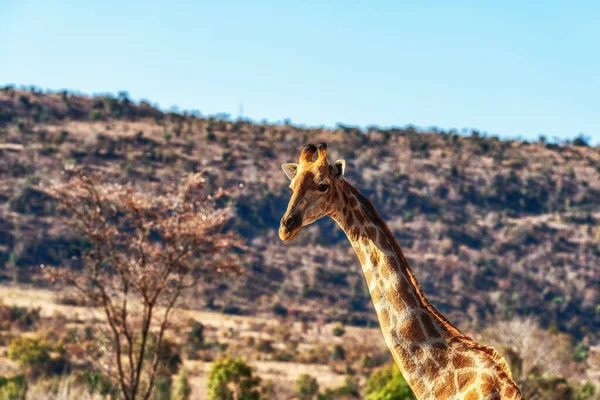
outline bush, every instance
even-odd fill
[[[287,362],[291,362],[295,360],[295,354],[285,350],[278,350],[273,354],[272,359],[275,361]]]
[[[8,329],[16,324],[18,328],[24,330],[32,328],[40,319],[40,308],[29,309],[25,307],[0,305],[0,329]],[[12,252],[12,261],[15,265],[17,260],[16,261],[17,256]]]
[[[416,134],[409,138],[409,146],[414,156],[414,157],[418,157],[429,158],[430,154],[429,150],[430,146],[429,138],[424,135],[420,134]]]
[[[573,397],[574,400],[584,400],[593,399],[596,392],[596,388],[595,387],[592,383],[588,382],[583,385],[575,389],[575,391]]]
[[[44,192],[33,186],[33,182],[35,181],[35,177],[28,180],[22,187],[20,191],[16,192],[9,201],[9,208],[13,211],[23,214],[48,215],[54,211],[55,203],[53,199]]]
[[[280,398],[280,390],[272,380],[266,380],[261,386],[261,393],[260,397],[265,400],[278,399]]]
[[[13,118],[13,116],[11,112],[4,110],[0,110],[0,125],[6,124],[12,122]]]
[[[171,392],[172,380],[170,376],[158,376],[154,383],[154,388],[152,392],[152,400],[171,400]]]
[[[16,124],[19,132],[24,133],[27,131],[27,126],[25,122],[21,120],[18,120]]]
[[[335,336],[343,336],[345,333],[345,329],[343,325],[344,324],[338,323],[333,327],[332,332],[332,334]]]
[[[589,138],[582,134],[579,134],[572,142],[572,143],[574,146],[578,146],[589,147]]]
[[[343,386],[333,389],[328,389],[322,394],[318,396],[318,400],[333,400],[342,398],[345,399],[356,398],[360,398],[360,394],[357,383],[355,381],[351,376],[347,376],[345,383]]]
[[[69,132],[65,130],[61,130],[56,134],[55,141],[57,144],[61,144],[64,143],[67,138],[69,134]]]
[[[29,100],[26,96],[22,95],[20,96],[19,97],[18,102],[26,108],[30,108],[31,106],[31,104]]]
[[[345,360],[346,356],[346,353],[344,348],[340,345],[334,345],[331,352],[331,356],[333,360],[338,361]]]
[[[192,320],[190,330],[188,333],[188,343],[191,348],[195,350],[198,350],[202,348],[204,344],[204,325],[198,321]]]
[[[274,349],[273,350],[272,342],[271,340],[261,339],[260,338],[256,344],[256,350],[263,353],[272,353]]]
[[[8,347],[7,354],[10,359],[16,361],[33,374],[59,374],[64,373],[65,369],[68,368],[67,362],[64,357],[64,348],[61,341],[55,345],[47,340],[35,337],[20,337],[12,340]]]
[[[102,375],[98,372],[94,371],[84,371],[76,378],[83,381],[91,398],[97,393],[104,398],[108,397],[112,398],[116,398],[118,391],[112,384],[110,380]]]
[[[27,391],[27,386],[26,381],[24,375],[19,375],[9,378],[5,378],[0,376],[0,399],[11,400],[19,400],[24,399]]]
[[[159,360],[157,371],[157,376],[168,378],[178,372],[180,367],[182,364],[182,360],[179,347],[174,341],[168,338],[163,338],[160,348],[155,351],[157,339],[153,333],[150,337],[146,355],[148,362],[152,362],[152,357],[157,353]]]
[[[53,116],[52,111],[50,108],[46,107],[41,107],[43,108],[39,108],[34,111],[33,116],[34,121],[42,123],[47,123],[51,121]]]
[[[558,375],[543,373],[537,370],[537,372],[528,377],[524,386],[528,387],[528,394],[530,398],[551,399],[573,399],[573,389],[566,378]]]
[[[365,398],[368,400],[404,400],[415,399],[415,397],[406,381],[395,364],[391,364],[374,371],[368,379],[366,383],[365,392]]]
[[[191,395],[191,387],[188,380],[184,369],[182,367],[176,379],[175,386],[172,397],[173,400],[188,400]]]
[[[8,357],[26,367],[38,367],[47,365],[51,359],[50,353],[52,352],[53,348],[49,341],[43,339],[30,337],[19,337],[12,340],[8,348]]]
[[[252,368],[246,362],[240,358],[232,358],[226,357],[222,359],[214,362],[209,373],[208,392],[209,399],[214,400],[233,400],[234,398],[248,400],[260,400],[260,378],[254,375]],[[233,395],[236,393],[237,397]]]
[[[575,347],[573,355],[573,359],[578,362],[582,362],[587,360],[589,356],[588,348],[585,344],[581,343],[580,343]]]
[[[92,121],[99,121],[104,119],[104,118],[101,111],[99,110],[92,110],[89,114],[89,120]]]
[[[314,399],[317,394],[319,390],[319,386],[317,380],[313,377],[307,374],[301,374],[296,383],[296,395],[298,400],[310,400]]]
[[[288,315],[288,311],[286,307],[285,307],[279,303],[275,303],[272,308],[272,312],[276,315],[280,316],[281,317],[285,317]]]

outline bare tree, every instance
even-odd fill
[[[179,186],[163,187],[147,195],[129,186],[100,183],[102,178],[74,171],[67,182],[46,189],[67,212],[71,225],[91,243],[91,249],[86,253],[83,271],[77,272],[64,268],[46,268],[48,276],[53,280],[59,279],[73,286],[91,303],[102,307],[112,342],[105,353],[112,361],[102,363],[101,371],[115,381],[126,400],[147,399],[151,396],[161,358],[161,347],[171,314],[183,290],[196,285],[207,275],[228,273],[235,270],[230,250],[243,247],[234,235],[222,233],[222,227],[231,214],[227,209],[216,209],[205,191],[205,181],[202,174],[190,175]]]

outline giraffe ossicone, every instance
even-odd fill
[[[291,198],[279,228],[279,235],[282,241],[292,240],[302,228],[325,216],[332,217],[346,234],[360,261],[384,337],[393,357],[417,398],[422,399],[523,399],[519,389],[513,380],[506,361],[492,348],[479,344],[461,332],[434,308],[424,295],[395,238],[370,201],[344,179],[345,161],[340,159],[333,164],[327,162],[327,147],[324,143],[317,146],[309,144],[301,152],[298,164],[283,164],[282,168],[290,181]]]

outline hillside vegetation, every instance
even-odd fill
[[[243,276],[206,287],[201,295],[185,299],[186,305],[237,314],[265,314],[290,315],[300,319],[334,321],[375,327],[376,319],[358,262],[342,231],[327,219],[305,228],[294,242],[282,244],[277,237],[278,226],[290,196],[280,164],[296,161],[301,148],[307,143],[328,142],[331,159],[344,158],[347,162],[347,180],[370,198],[395,234],[428,298],[452,321],[469,331],[477,331],[498,320],[534,316],[542,326],[571,334],[579,341],[595,343],[600,326],[600,149],[589,147],[582,136],[567,144],[502,140],[472,132],[469,137],[442,131],[420,132],[412,128],[363,130],[340,125],[335,129],[309,129],[286,124],[277,125],[184,113],[164,112],[146,102],[134,103],[126,95],[86,97],[65,92],[50,93],[6,87],[0,90],[0,273],[2,280],[48,285],[39,272],[40,264],[79,269],[79,258],[87,244],[68,230],[54,211],[55,203],[39,188],[61,178],[61,170],[70,164],[103,175],[106,181],[129,183],[143,189],[178,180],[186,173],[203,171],[220,205],[234,207],[235,215],[226,226],[244,237],[248,248],[243,255]]]

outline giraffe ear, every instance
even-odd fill
[[[334,165],[333,171],[333,175],[336,180],[341,181],[344,175],[345,171],[345,167],[346,163],[345,160],[337,160]]]
[[[287,177],[291,180],[296,176],[298,165],[294,163],[288,163],[282,165],[282,168]]]

